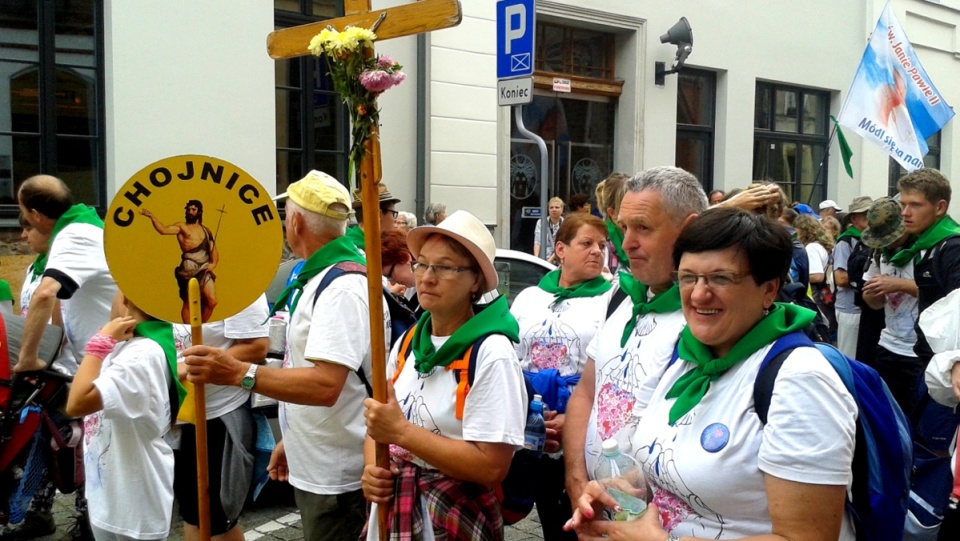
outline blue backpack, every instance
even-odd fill
[[[765,425],[777,372],[792,350],[798,347],[816,347],[834,368],[846,388],[855,399],[859,412],[856,425],[856,443],[852,467],[853,473],[852,499],[848,499],[846,507],[854,521],[857,541],[902,541],[909,494],[912,462],[912,442],[910,425],[883,381],[875,370],[846,356],[830,344],[814,343],[803,333],[793,332],[778,339],[762,362],[754,387],[755,410]]]

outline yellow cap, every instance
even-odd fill
[[[330,205],[340,203],[347,209],[351,209],[351,200],[349,192],[341,183],[331,176],[321,171],[311,170],[305,177],[289,186],[288,191],[276,196],[273,200],[278,201],[289,197],[296,205],[308,211],[336,219],[346,220],[354,212],[331,209]]]

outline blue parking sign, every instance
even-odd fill
[[[497,75],[500,79],[533,75],[534,59],[535,15],[534,0],[499,0],[497,4]]]

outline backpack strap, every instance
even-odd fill
[[[754,386],[753,394],[756,413],[764,426],[767,422],[767,415],[771,401],[774,384],[778,373],[783,363],[792,351],[798,347],[813,347],[814,343],[803,333],[798,330],[783,336],[776,341],[761,363]]]
[[[398,352],[397,361],[397,368],[392,378],[392,382],[395,384],[403,368],[417,327],[416,322],[412,327],[405,332],[401,339],[401,345]]]
[[[604,320],[609,319],[612,315],[627,297],[627,293],[621,288],[617,287],[615,292],[612,296],[608,304],[606,315]]]
[[[343,261],[333,265],[326,273],[315,291],[313,299],[313,306],[315,307],[321,293],[338,277],[348,274],[361,274],[366,275],[366,266],[352,261]],[[356,371],[357,375],[364,386],[368,397],[373,397],[373,392],[372,387],[361,366]]]
[[[480,337],[466,350],[461,358],[450,363],[445,370],[453,370],[458,383],[456,395],[456,406],[455,410],[457,419],[462,421],[464,413],[465,401],[467,395],[475,379],[477,361],[480,349],[483,342],[489,335],[485,335]]]
[[[366,275],[366,267],[362,264],[351,261],[343,261],[333,265],[327,272],[322,279],[314,295],[313,304],[315,306],[321,293],[337,278],[346,274],[361,274]]]

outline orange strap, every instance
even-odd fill
[[[462,421],[464,412],[465,399],[470,389],[469,378],[469,360],[474,346],[471,344],[460,359],[455,360],[445,367],[445,370],[459,370],[459,380],[456,393],[456,418]],[[400,348],[398,351],[397,368],[392,378],[392,382],[395,384],[402,370],[409,352],[413,337],[416,331],[416,324],[409,329],[403,338]]]
[[[397,368],[392,378],[392,382],[395,384],[403,368],[414,335],[416,331],[417,326],[415,323],[405,334],[398,353],[397,364]]]

